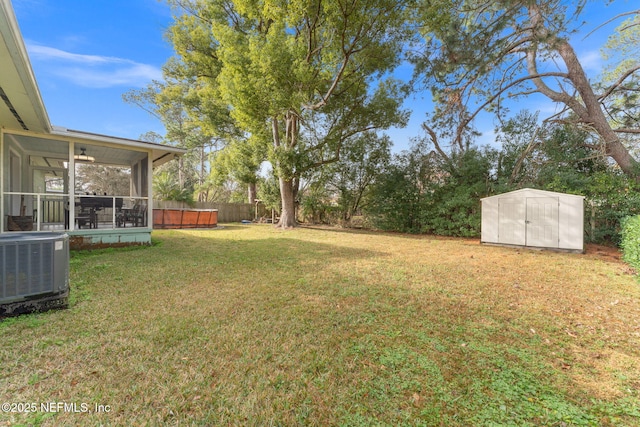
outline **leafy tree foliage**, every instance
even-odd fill
[[[621,247],[623,251],[623,259],[634,268],[638,271],[640,271],[640,245],[638,244],[640,241],[640,216],[627,217],[623,223]]]
[[[255,138],[244,138],[231,140],[224,149],[212,155],[210,181],[220,185],[229,179],[247,186],[248,190],[247,199],[249,203],[254,203],[257,197],[256,188],[258,180],[258,173],[265,156],[265,144]]]
[[[270,140],[268,157],[279,180],[281,197],[281,226],[295,226],[295,201],[299,179],[306,172],[339,159],[343,146],[350,144],[359,133],[400,123],[406,118],[398,110],[403,93],[398,85],[389,79],[383,80],[377,88],[371,88],[371,82],[393,69],[398,63],[405,35],[404,12],[409,3],[390,0],[317,2],[297,1],[283,2],[238,0],[186,1],[173,0],[173,4],[182,10],[169,34],[180,60],[174,62],[188,80],[199,98],[221,106],[206,111],[228,111],[236,127],[262,141]]]
[[[278,213],[282,205],[280,197],[279,185],[278,178],[270,172],[267,177],[260,177],[258,184],[258,198],[264,205],[267,209],[271,209]]]
[[[93,194],[104,195],[102,194],[123,196],[130,194],[130,176],[131,172],[129,168],[110,166],[95,164],[76,164],[76,191],[82,193],[87,192]]]
[[[425,194],[425,207],[423,213],[423,225],[422,230],[433,234],[470,237],[479,235],[481,219],[480,199],[490,195],[493,182],[491,171],[494,165],[495,153],[491,150],[483,151],[471,148],[462,153],[453,155],[450,162],[444,163],[441,172],[442,176],[439,182],[431,181],[429,187],[430,191]]]
[[[436,151],[427,152],[425,144],[416,144],[412,150],[396,157],[393,162],[378,179],[372,190],[372,199],[366,210],[372,224],[382,229],[416,233],[423,232],[442,235],[459,236],[478,236],[480,231],[480,199],[490,194],[492,181],[491,172],[494,165],[495,153],[491,150],[482,151],[474,148],[470,148],[461,153],[455,152],[443,160]]]
[[[142,90],[131,90],[123,95],[124,101],[138,106],[161,120],[167,132],[164,138],[154,138],[153,142],[174,145],[187,149],[187,154],[179,159],[177,163],[171,162],[155,172],[157,176],[166,172],[175,175],[182,191],[193,192],[202,188],[207,188],[205,181],[209,172],[208,163],[209,154],[218,150],[225,137],[233,130],[229,124],[229,119],[219,112],[213,113],[207,110],[208,104],[195,95],[190,85],[194,83],[193,79],[184,81],[184,72],[176,61],[169,61],[163,68],[164,82],[154,81]],[[208,196],[206,192],[198,192],[197,196],[200,201],[205,201]]]
[[[537,149],[544,140],[544,128],[539,124],[538,115],[527,111],[521,111],[516,116],[504,121],[496,133],[496,142],[500,144],[501,149],[498,155],[498,162],[496,166],[496,176],[497,184],[505,188],[496,188],[496,192],[512,188],[518,183],[531,185],[535,182],[538,166],[546,161],[540,158]]]
[[[375,227],[385,230],[418,233],[423,230],[424,189],[428,183],[431,168],[428,157],[418,150],[412,150],[395,156],[392,162],[383,169],[371,191],[370,198],[364,210],[371,224]]]
[[[376,179],[380,171],[384,169],[391,159],[391,140],[386,136],[380,136],[373,132],[368,132],[359,136],[349,147],[345,147],[344,152],[339,161],[329,166],[326,172],[328,189],[331,193],[335,202],[335,213],[339,216],[338,221],[343,225],[349,225],[353,216],[359,214],[367,199],[369,189]]]
[[[304,222],[319,224],[337,224],[339,219],[338,207],[335,199],[326,182],[326,177],[319,176],[314,178],[310,183],[299,191],[301,217]]]
[[[155,175],[153,183],[154,196],[159,200],[176,201],[184,202],[193,207],[194,203],[192,192],[180,187],[179,183],[176,181],[175,176],[166,171]]]
[[[556,123],[538,123],[536,114],[523,112],[504,123],[498,134],[498,140],[504,142],[500,149],[488,148],[478,149],[472,144],[460,146],[454,144],[447,152],[435,149],[430,135],[423,139],[408,152],[396,157],[377,179],[372,191],[373,199],[366,212],[373,224],[381,229],[408,232],[426,232],[440,235],[463,236],[477,236],[480,232],[480,199],[487,196],[526,187],[584,195],[586,199],[585,220],[587,240],[602,243],[619,243],[622,218],[640,213],[640,194],[637,181],[625,174],[601,151],[601,147],[593,142],[593,136],[568,124]]]
[[[640,64],[638,60],[640,56],[640,10],[626,14],[631,16],[619,25],[616,30],[610,37],[603,50],[604,57],[608,60],[609,64],[598,87],[599,91],[611,90],[611,92],[603,106],[613,126],[623,127],[627,129],[637,129],[640,122]]]
[[[605,47],[611,65],[598,83],[589,79],[569,40],[579,30],[586,1],[569,2],[558,0],[421,0],[402,2],[388,0],[327,2],[252,0],[167,0],[176,7],[176,19],[168,34],[177,54],[164,67],[166,83],[154,83],[135,100],[152,99],[153,112],[172,124],[167,128],[172,139],[188,146],[201,147],[202,141],[222,141],[224,149],[211,157],[213,172],[206,180],[203,173],[192,187],[205,197],[233,181],[250,185],[249,200],[257,198],[279,210],[282,227],[294,226],[297,205],[312,220],[347,222],[363,210],[377,227],[392,230],[470,236],[479,234],[481,197],[526,186],[582,194],[589,200],[590,238],[617,240],[621,215],[635,212],[640,205],[634,196],[640,177],[634,146],[638,135],[640,67],[637,58],[640,36],[638,11],[629,12]],[[416,81],[431,89],[437,105],[423,125],[426,134],[412,150],[390,158],[390,141],[377,131],[407,121],[399,106],[407,89],[387,76],[399,64],[403,50],[413,41],[408,18],[421,30],[422,41],[411,46]],[[562,107],[562,111],[540,123],[539,114],[523,112],[509,119],[505,101],[538,93]],[[497,138],[501,148],[477,148],[474,120],[483,111],[495,112],[502,125]],[[274,175],[262,180],[256,174],[264,160],[270,161]]]
[[[635,179],[625,174],[603,153],[600,145],[593,141],[593,135],[570,125],[549,123],[535,126],[531,121],[534,116],[527,113],[520,113],[517,118],[506,122],[499,134],[499,141],[512,141],[503,143],[501,170],[510,177],[505,189],[531,187],[586,196],[585,216],[586,232],[589,241],[604,243],[618,243],[620,238],[621,222],[624,217],[640,213],[640,199],[637,195],[638,183]],[[510,158],[518,158],[513,169],[516,173],[509,173]]]

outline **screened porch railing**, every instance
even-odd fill
[[[69,223],[70,217],[68,209],[69,205],[69,196],[60,194],[20,192],[5,192],[5,206],[10,206],[10,212],[5,212],[4,231],[39,231],[59,229],[69,230],[71,228]],[[148,197],[81,195],[74,195],[75,209],[74,214],[75,220],[74,229],[92,228],[113,229],[130,226],[135,227],[146,227],[148,223],[147,213]]]

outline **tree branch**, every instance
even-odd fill
[[[618,133],[633,134],[640,134],[640,129],[626,128],[621,128],[617,129],[614,129],[614,132]]]
[[[603,94],[598,97],[598,100],[601,101],[603,100],[616,90],[626,79],[632,75],[637,71],[640,70],[640,64],[637,65],[628,70],[623,74],[611,85],[609,87]]]
[[[349,62],[350,56],[348,52],[343,59],[340,68],[335,76],[331,85],[325,94],[321,98],[321,100],[314,104],[306,105],[302,107],[309,110],[316,110],[322,107],[327,104],[328,100],[336,89]]]
[[[596,31],[615,20],[625,16],[627,16],[636,14],[640,14],[640,9],[636,10],[622,13],[615,16],[611,18],[605,22],[599,25],[594,29],[590,32],[584,36],[583,41],[592,34]]]
[[[526,158],[532,150],[538,144],[536,140],[540,131],[540,127],[538,126],[535,131],[533,136],[531,140],[527,146],[518,159],[514,167],[509,179],[509,184],[513,184],[516,178],[516,176],[519,172]]]
[[[433,129],[425,123],[423,123],[422,126],[424,130],[428,133],[432,143],[433,143],[435,148],[438,153],[447,163],[451,163],[451,159],[450,158],[442,149],[439,144],[437,135]]]

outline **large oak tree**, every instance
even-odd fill
[[[226,106],[237,127],[258,140],[269,141],[268,157],[279,180],[282,203],[280,225],[285,228],[295,226],[295,197],[300,176],[309,170],[338,160],[343,146],[350,143],[361,133],[402,123],[406,118],[399,109],[404,94],[397,83],[384,77],[398,65],[406,33],[406,9],[412,3],[393,0],[169,0],[177,14],[169,34],[182,67],[195,82],[193,90],[213,104]]]

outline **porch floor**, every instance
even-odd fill
[[[97,221],[97,228],[92,228],[84,227],[75,229],[74,232],[84,231],[85,232],[89,232],[93,230],[112,230],[135,229],[143,229],[148,227],[142,226],[133,226],[129,224],[125,226],[118,227],[114,227],[113,223],[109,222],[103,222]],[[40,223],[40,231],[70,231],[66,229],[64,223]],[[36,226],[34,223],[34,230]]]

